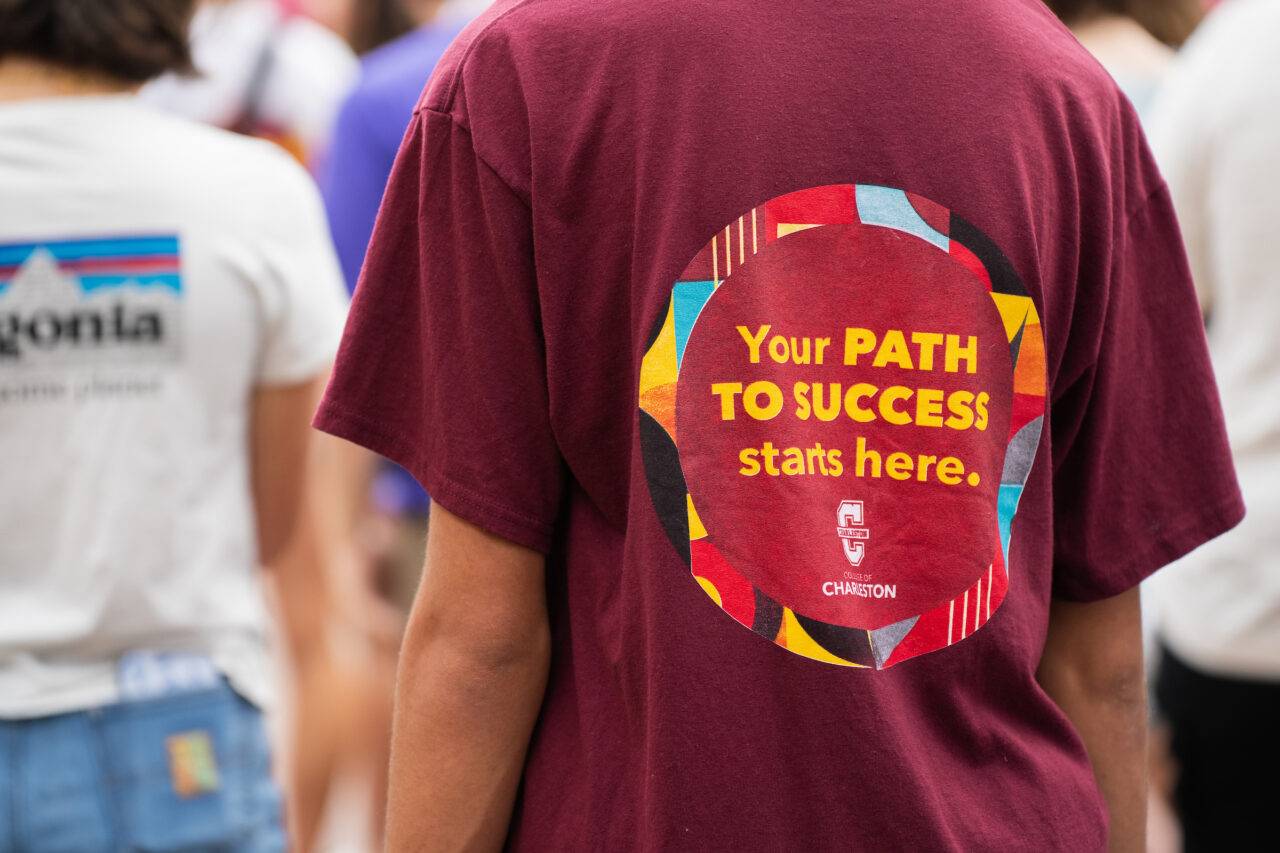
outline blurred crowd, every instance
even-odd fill
[[[226,714],[190,728],[230,732],[247,710],[266,711],[271,775],[285,793],[280,807],[295,851],[380,850],[397,652],[423,561],[431,501],[411,475],[391,462],[310,428],[402,136],[431,70],[456,36],[487,4],[480,0],[201,0],[181,33],[100,33],[102,39],[167,42],[135,47],[130,63],[64,44],[65,68],[14,39],[32,2],[1,0],[0,69],[0,471],[0,720],[61,719],[66,712],[168,697],[227,682]],[[1280,528],[1280,335],[1280,262],[1270,230],[1280,223],[1280,11],[1265,0],[1045,0],[1135,105],[1173,196],[1195,279],[1249,518],[1241,527],[1162,571],[1142,587],[1149,676],[1152,686],[1150,851],[1252,849],[1257,826],[1276,827],[1274,771],[1280,760],[1280,573],[1272,564]],[[168,777],[196,792],[209,783],[208,742],[170,739]],[[62,783],[20,770],[10,739],[0,742],[0,799],[22,786],[51,793]],[[172,824],[200,821],[187,800],[175,800]],[[189,120],[266,142],[250,143],[186,126]],[[1224,825],[1240,828],[1240,846],[1223,845]],[[190,360],[189,376],[166,373],[178,357]],[[127,578],[109,576],[126,554]],[[68,739],[66,767],[81,760]],[[71,305],[76,288],[96,298]],[[156,410],[173,432],[153,426]]]
[[[168,346],[202,360],[193,383],[223,384],[216,395],[188,388],[196,433],[225,432],[218,455],[198,463],[209,448],[148,445],[157,457],[140,468],[190,467],[190,491],[218,489],[198,479],[218,465],[253,481],[253,519],[243,526],[244,505],[153,494],[118,508],[134,516],[155,503],[155,514],[128,523],[169,527],[167,512],[203,513],[207,537],[172,542],[163,554],[132,553],[142,570],[107,596],[173,595],[151,631],[186,657],[170,661],[147,650],[128,676],[143,696],[176,694],[208,680],[210,667],[229,677],[237,692],[268,712],[274,774],[286,791],[293,850],[376,850],[380,840],[396,650],[423,557],[428,499],[406,472],[350,445],[313,434],[308,423],[336,345],[347,294],[353,290],[400,138],[432,66],[456,34],[486,4],[454,0],[204,0],[190,17],[172,12],[190,32],[164,34],[170,44],[120,46],[145,58],[146,67],[113,74],[112,58],[87,51],[68,75],[23,62],[25,44],[9,39],[39,14],[31,4],[0,4],[5,73],[0,142],[6,216],[0,232],[0,309],[8,324],[5,343],[20,360],[21,305],[39,309],[41,277],[74,274],[75,262],[120,275],[101,280],[104,294],[129,287],[165,289],[255,336],[226,339],[212,317],[166,317]],[[126,677],[69,667],[65,658],[87,642],[118,657],[148,621],[140,606],[104,616],[102,598],[86,597],[72,625],[47,630],[40,642],[6,629],[0,658],[0,716],[43,714],[132,694],[105,685]],[[1,445],[15,487],[46,475],[40,464],[78,441],[90,423],[66,427],[75,418],[136,429],[130,406],[185,405],[168,397],[152,363],[106,354],[92,411],[19,411],[39,371],[0,363]],[[119,154],[98,138],[77,152],[46,150],[33,163],[21,146],[48,144],[42,128],[57,117],[23,113],[51,93],[100,111],[93,134],[150,135],[129,158],[154,171],[77,182],[68,163],[87,171]],[[10,580],[55,550],[90,548],[96,526],[69,524],[19,544],[11,527],[0,550],[0,600],[10,630],[9,611],[64,597],[80,571],[74,567],[43,591]],[[115,87],[131,101],[273,144],[293,163],[254,146],[236,147],[177,129],[102,93]],[[179,547],[208,548],[204,565],[235,601],[210,599],[194,565],[183,580],[149,589],[147,583]],[[129,208],[191,206],[180,221],[201,233],[175,238],[43,241],[51,234],[94,237],[132,231],[145,234],[166,217]],[[83,22],[85,42],[145,38],[110,20],[122,4],[111,3]],[[42,203],[57,193],[96,195],[100,210],[64,213],[72,203]],[[236,209],[193,209],[237,180]],[[97,473],[61,485],[106,500],[108,488]],[[213,306],[210,290],[247,286],[250,300]],[[255,550],[240,531],[257,527],[261,588],[245,562]],[[236,368],[206,348],[237,347],[250,362]],[[128,546],[126,537],[97,544],[108,551]],[[186,149],[178,164],[167,163],[170,147]],[[271,626],[258,612],[263,596],[270,603]],[[172,181],[174,200],[150,183]],[[218,635],[240,633],[235,651]],[[93,469],[102,462],[87,452],[81,463]],[[173,614],[200,613],[188,626]],[[202,172],[203,189],[182,167]],[[96,679],[105,683],[97,693],[82,686]],[[248,410],[236,397],[253,392]],[[43,678],[17,686],[37,670]],[[127,457],[122,447],[99,450]]]

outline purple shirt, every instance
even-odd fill
[[[343,104],[336,123],[331,149],[320,168],[320,182],[333,237],[349,292],[354,292],[382,197],[398,149],[424,86],[441,55],[467,22],[452,20],[429,23],[365,55],[361,61],[361,80]]]

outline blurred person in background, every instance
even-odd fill
[[[304,485],[310,413],[331,360],[346,305],[317,192],[305,172],[281,149],[156,112],[133,93],[156,74],[189,70],[188,25],[192,3],[178,0],[0,0],[0,374],[0,460],[7,486],[0,498],[0,844],[7,851],[225,848],[268,852],[285,848],[279,795],[271,779],[262,716],[274,693],[256,568],[278,556],[290,538]]]
[[[353,768],[373,785],[369,807],[374,838],[380,831],[395,650],[402,618],[381,602],[369,552],[383,552],[380,536],[355,538],[368,514],[366,497],[373,459],[350,445],[321,436],[312,452],[313,488],[304,495],[298,534],[279,559],[267,593],[284,629],[280,667],[288,681],[287,702],[294,711],[275,720],[287,771],[291,824],[299,850],[311,850],[319,841],[333,789]],[[362,52],[403,34],[414,25],[410,13],[395,0],[203,0],[191,28],[197,76],[171,74],[144,87],[143,98],[208,123],[277,142],[313,169],[333,159],[326,156],[336,109],[355,78],[353,51]]]
[[[337,490],[315,495],[303,519],[303,532],[284,560],[313,567],[314,584],[278,600],[291,630],[291,661],[297,704],[311,709],[298,720],[295,749],[291,762],[291,804],[298,848],[303,851],[359,831],[345,814],[367,813],[371,819],[365,833],[370,847],[380,850],[386,795],[386,772],[391,732],[391,702],[400,632],[421,572],[430,500],[410,473],[351,444],[322,435],[318,446],[327,483],[348,483],[350,494],[340,498]],[[321,185],[338,254],[349,289],[354,290],[384,188],[415,103],[440,55],[473,14],[476,3],[456,0],[357,0],[329,5],[326,23],[348,29],[352,44],[375,43],[394,31],[398,13],[417,27],[362,56],[360,80],[341,108],[331,147],[320,168]]]
[[[320,169],[320,184],[336,249],[349,291],[354,293],[387,180],[415,105],[439,57],[476,12],[477,3],[431,0],[378,0],[400,3],[419,25],[415,29],[362,57],[360,80],[342,106],[336,123],[331,154]],[[410,473],[391,463],[379,464],[370,489],[370,513],[364,520],[362,540],[371,547],[379,567],[377,585],[404,614],[408,611],[421,567],[430,499]]]
[[[1156,103],[1149,124],[1152,147],[1171,188],[1206,321],[1209,346],[1221,394],[1230,443],[1249,513],[1238,529],[1169,567],[1154,587],[1158,632],[1164,650],[1156,681],[1157,707],[1172,729],[1171,747],[1178,769],[1176,797],[1188,852],[1275,849],[1280,823],[1280,567],[1280,349],[1280,244],[1275,237],[1280,218],[1280,6],[1273,0],[1228,0],[1215,9],[1185,46]]]
[[[401,5],[418,25],[410,32],[362,57],[359,81],[340,109],[334,131],[331,153],[320,170],[320,182],[334,239],[349,291],[354,291],[388,177],[415,104],[439,57],[472,16],[455,2],[446,4],[438,0],[381,0]],[[398,495],[387,495],[390,500],[403,500]]]
[[[417,24],[401,0],[290,0],[282,5],[286,8],[295,8],[343,37],[358,56],[362,55],[406,33]]]
[[[1161,79],[1172,63],[1175,51],[1193,31],[1203,15],[1202,0],[1044,0],[1047,4],[1109,72],[1133,103],[1141,116],[1145,115],[1158,89]]]
[[[142,97],[152,104],[214,126],[278,142],[302,162],[309,164],[321,156],[328,142],[337,108],[356,78],[357,64],[353,52],[340,36],[320,24],[272,0],[202,0],[190,27],[195,75],[167,74],[143,87]]]

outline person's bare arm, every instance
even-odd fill
[[[297,853],[316,851],[332,789],[340,774],[356,768],[375,772],[376,849],[382,849],[385,774],[389,747],[395,659],[402,624],[398,613],[378,599],[365,558],[355,542],[357,522],[364,509],[376,457],[364,448],[314,430],[310,436],[310,469],[295,532],[269,567],[274,593],[272,599],[281,629],[288,672],[291,676],[292,714],[288,743],[281,753],[287,760],[287,784],[291,840]]]
[[[432,506],[425,570],[405,635],[399,669],[392,750],[387,837],[388,850],[441,853],[500,850],[505,839],[531,733],[543,699],[550,657],[550,639],[545,590],[545,560],[540,554],[494,536],[456,517],[438,505]]]
[[[288,542],[298,518],[306,472],[311,431],[310,421],[324,386],[325,374],[303,382],[285,386],[259,386],[252,392],[249,436],[252,464],[251,483],[256,519],[259,560],[263,565],[272,562]]]
[[[1112,853],[1145,853],[1147,692],[1143,670],[1141,620],[1138,592],[1136,588],[1111,598],[1087,604],[1055,600],[1051,606],[1048,634],[1037,674],[1039,683],[1070,719],[1085,743],[1096,779],[1109,807],[1111,831],[1108,850]]]

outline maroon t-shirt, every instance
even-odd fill
[[[1168,197],[1126,100],[1037,0],[746,3],[714,0],[499,0],[448,52],[422,98],[389,186],[319,427],[401,461],[444,507],[481,527],[547,554],[554,663],[509,842],[514,850],[1103,850],[1107,816],[1080,739],[1035,680],[1052,596],[1086,601],[1114,595],[1235,523],[1242,515],[1197,310]]]

